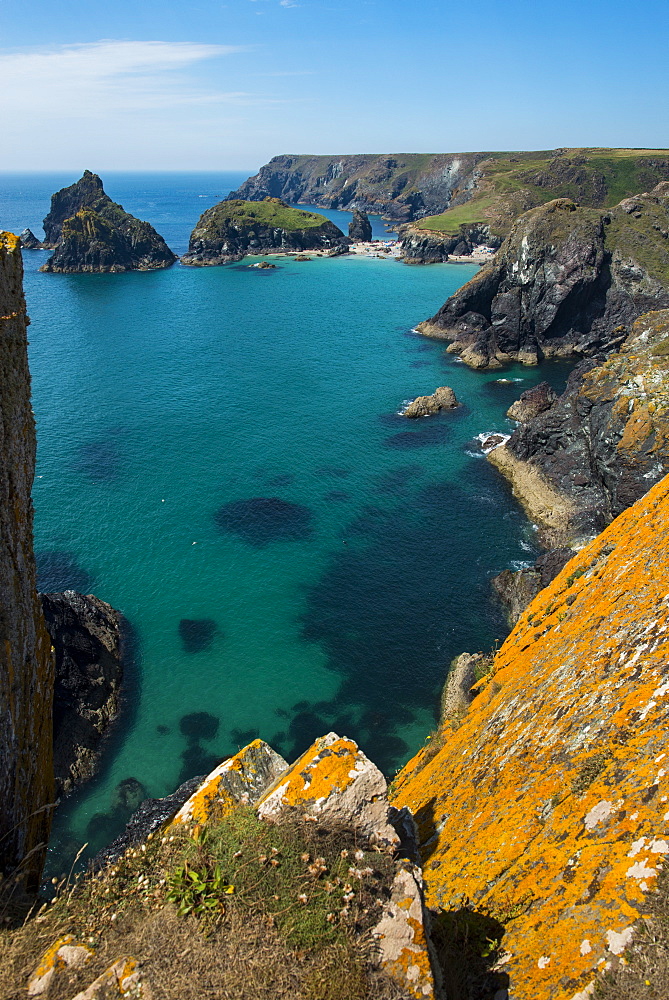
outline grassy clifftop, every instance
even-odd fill
[[[328,221],[324,216],[314,213],[290,207],[278,198],[269,198],[259,202],[240,200],[224,201],[210,209],[208,222],[210,226],[226,222],[234,224],[239,229],[250,229],[258,225],[284,229],[290,231],[297,231],[321,227]]]

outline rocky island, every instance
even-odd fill
[[[105,193],[100,177],[87,170],[76,183],[55,193],[52,197],[50,211],[44,220],[45,247],[53,247],[55,252],[40,270],[55,273],[114,273],[132,270],[152,270],[171,266],[177,259],[162,238],[149,223],[141,221],[126,212]]]
[[[358,208],[354,208],[353,213],[353,218],[349,224],[348,231],[349,238],[353,241],[358,242],[370,242],[372,239],[372,227],[367,214]]]
[[[202,214],[190,237],[188,252],[181,259],[181,263],[193,266],[211,266],[236,262],[248,254],[283,253],[320,250],[346,252],[350,241],[335,224],[321,215],[293,208],[279,198],[266,198],[259,203],[237,199],[220,202]]]

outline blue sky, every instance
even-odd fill
[[[275,154],[285,152],[336,153],[548,148],[577,145],[654,147],[669,146],[669,3],[665,0],[623,4],[617,1],[470,0],[466,3],[387,0],[143,0],[0,0],[0,117],[2,132],[0,170],[125,170],[254,169]]]

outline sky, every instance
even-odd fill
[[[272,156],[283,153],[442,152],[593,146],[669,147],[669,3],[665,0],[642,0],[634,5],[616,0],[412,0],[72,0],[0,0],[0,170],[255,170]]]

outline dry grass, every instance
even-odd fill
[[[95,954],[84,967],[57,975],[42,1000],[68,1000],[121,956],[132,956],[139,962],[155,996],[165,1000],[200,1000],[208,996],[229,1000],[403,1000],[404,992],[372,968],[370,931],[389,892],[393,869],[391,855],[361,850],[350,831],[323,832],[311,824],[272,825],[257,822],[251,810],[242,810],[209,828],[156,837],[142,847],[130,851],[104,871],[83,878],[73,886],[61,886],[55,901],[22,923],[19,910],[8,916],[12,923],[0,932],[0,1000],[24,1000],[27,981],[47,947],[66,932],[95,948]],[[214,911],[196,902],[191,913],[179,915],[179,888],[190,871],[212,872],[217,865],[221,878],[208,884],[234,886],[233,893],[222,891]],[[372,871],[358,878],[350,869]]]

